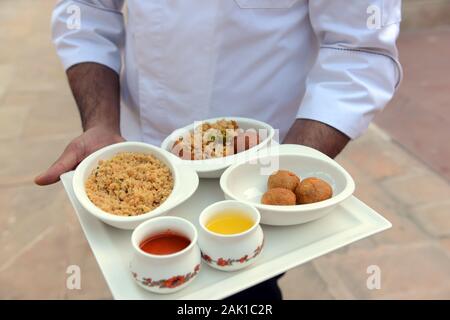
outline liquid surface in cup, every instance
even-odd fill
[[[159,255],[166,255],[175,253],[180,251],[188,247],[191,242],[188,238],[182,235],[181,235],[169,230],[164,232],[153,235],[141,242],[140,247],[143,251],[150,254]]]
[[[236,210],[228,210],[226,211],[222,211],[217,213],[207,221],[206,226],[207,229],[213,232],[226,235],[235,234],[241,233],[246,231],[251,228],[254,224],[253,219],[248,216],[245,212]]]

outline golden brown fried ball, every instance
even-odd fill
[[[280,170],[275,172],[269,177],[268,182],[268,189],[279,188],[284,188],[290,190],[294,192],[297,186],[300,182],[300,178],[292,172],[285,170]]]
[[[250,130],[242,131],[238,132],[237,136],[234,137],[234,153],[237,153],[245,151],[259,144],[260,142],[259,136],[256,130],[248,129]]]
[[[290,190],[282,188],[274,188],[269,190],[262,196],[261,203],[269,205],[295,205],[296,203],[296,197],[294,193]]]
[[[194,160],[194,155],[193,150],[190,150],[191,148],[190,144],[183,143],[182,139],[177,139],[174,143],[172,147],[171,152],[181,158],[186,160],[187,159]]]
[[[302,180],[295,190],[295,192],[297,199],[297,204],[304,204],[313,203],[321,201],[328,199],[332,197],[332,189],[330,185],[325,181],[315,177],[305,178],[307,179]]]

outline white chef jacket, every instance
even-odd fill
[[[124,0],[61,0],[55,7],[52,18],[53,40],[65,68],[84,62],[96,62],[107,66],[121,74],[121,131],[126,139],[158,144],[175,129],[199,120],[223,116],[240,116],[253,118],[272,124],[282,140],[296,118],[312,119],[326,123],[353,138],[362,134],[378,111],[382,109],[391,98],[401,79],[401,70],[395,43],[398,36],[401,17],[401,0],[143,0],[127,0],[127,12],[123,14]]]

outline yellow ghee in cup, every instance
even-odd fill
[[[220,234],[228,235],[241,233],[246,231],[252,227],[255,223],[251,217],[243,211],[228,210],[226,211],[218,212],[211,218],[207,221],[206,226],[207,229],[213,232]]]

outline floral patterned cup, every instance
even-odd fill
[[[138,226],[132,234],[132,244],[134,252],[130,265],[131,274],[138,285],[152,292],[164,294],[176,292],[187,286],[199,273],[201,260],[199,248],[197,244],[197,231],[193,224],[186,220],[178,217],[168,216],[163,217],[157,217],[147,221]],[[191,242],[187,247],[180,251],[172,254],[164,255],[157,255],[146,253],[140,248],[140,244],[150,236],[167,231],[169,230],[188,238]]]
[[[212,267],[224,271],[233,271],[241,269],[248,266],[253,263],[260,254],[264,244],[264,238],[262,229],[259,224],[260,220],[260,213],[256,208],[248,204],[242,202],[230,200],[216,202],[204,209],[200,215],[199,220],[200,227],[199,232],[199,245],[201,250],[202,260]],[[254,221],[253,226],[249,229],[242,233],[226,235],[213,232],[206,228],[207,223],[214,215],[227,210],[238,210],[246,215]]]

